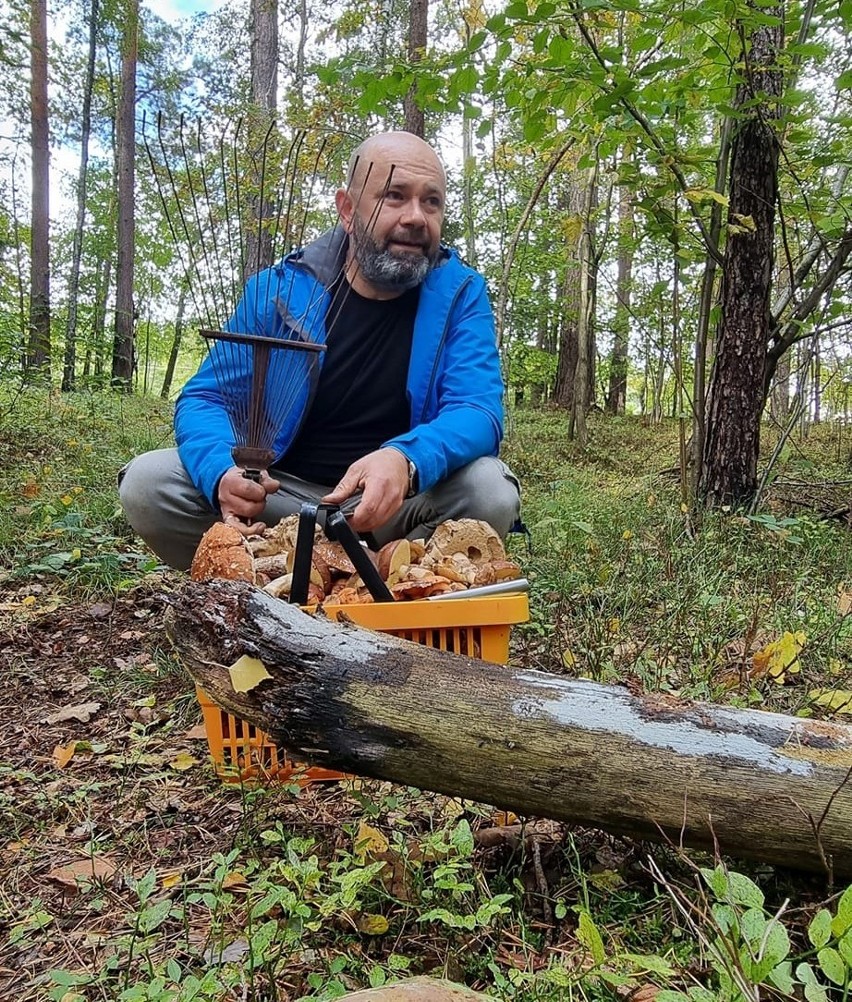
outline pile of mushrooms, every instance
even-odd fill
[[[501,538],[487,522],[470,518],[442,522],[428,541],[401,539],[390,541],[377,553],[368,552],[396,600],[411,600],[522,577],[521,567],[507,558]],[[290,594],[299,518],[293,514],[260,535],[245,537],[235,528],[218,522],[204,535],[195,554],[190,573],[195,580],[219,578],[249,581],[274,596],[286,599]],[[373,599],[341,545],[327,539],[319,525],[315,529],[308,599],[309,604],[337,605],[371,603]]]

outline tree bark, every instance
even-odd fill
[[[605,411],[612,414],[624,414],[626,407],[630,321],[634,228],[632,193],[628,186],[624,185],[619,189],[617,278],[616,291],[616,306],[613,324],[614,338],[610,367],[609,382]]]
[[[717,846],[721,852],[835,875],[852,872],[852,727],[750,710],[694,704],[661,694],[637,696],[622,688],[496,665],[309,615],[240,581],[186,582],[169,611],[168,631],[193,679],[222,707],[262,728],[298,757],[317,764],[488,803],[520,813],[594,825],[616,832],[692,846]],[[261,661],[269,677],[235,692],[229,667],[245,654]]]
[[[43,372],[49,376],[51,344],[50,327],[49,205],[49,130],[48,107],[47,10],[46,0],[32,0],[30,11],[31,51],[31,153],[32,171],[31,218],[30,326],[26,360],[28,370]]]
[[[274,211],[275,197],[271,171],[277,144],[277,133],[274,125],[278,96],[278,0],[251,0],[251,91],[253,110],[249,123],[249,133],[255,165],[255,189],[251,194],[253,219],[246,232],[244,280],[273,263],[273,239],[270,224]],[[290,234],[286,233],[284,242],[287,247]]]
[[[78,175],[76,223],[73,240],[71,273],[69,279],[69,296],[64,363],[61,388],[64,393],[75,389],[78,301],[84,227],[85,227],[89,145],[91,126],[91,108],[95,68],[98,15],[98,0],[91,0],[87,65],[82,108],[80,165]]]
[[[122,58],[116,154],[117,170],[117,245],[115,326],[111,378],[114,386],[127,392],[131,391],[134,365],[134,312],[133,293],[135,237],[135,210],[134,199],[135,177],[135,115],[139,12],[139,0],[126,0],[122,45]]]
[[[756,491],[761,416],[766,398],[764,387],[771,321],[770,300],[774,254],[774,231],[779,145],[775,129],[783,87],[783,75],[778,63],[783,41],[780,8],[759,7],[760,13],[778,18],[778,24],[756,26],[751,33],[749,50],[743,53],[745,76],[737,91],[737,106],[743,109],[732,146],[728,237],[723,265],[721,322],[708,402],[706,434],[699,492],[706,504],[740,506],[749,502]],[[760,95],[762,99],[758,105],[748,104]]]
[[[410,0],[409,17],[408,52],[409,62],[413,68],[422,60],[427,45],[428,13],[428,0]],[[417,86],[415,73],[415,79],[404,99],[404,130],[425,139],[425,112],[417,103]]]

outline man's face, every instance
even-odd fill
[[[367,295],[371,289],[386,294],[398,294],[421,283],[437,260],[444,211],[445,187],[443,171],[436,157],[424,155],[419,149],[408,150],[404,147],[394,150],[378,149],[349,190],[352,206],[349,229],[358,276],[352,287],[366,284]]]

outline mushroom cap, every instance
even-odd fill
[[[451,519],[439,524],[427,545],[427,554],[433,557],[437,557],[459,553],[465,554],[472,563],[478,565],[495,560],[506,560],[506,555],[502,540],[494,528],[488,523],[482,520],[470,519]]]
[[[208,580],[214,578],[221,578],[254,582],[253,558],[242,535],[236,528],[217,521],[204,535],[200,541],[193,559],[190,570],[191,577],[196,580]]]

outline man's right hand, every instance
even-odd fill
[[[260,484],[243,476],[243,470],[239,467],[234,466],[223,475],[219,483],[217,496],[224,523],[238,529],[243,535],[250,535],[262,532],[265,527],[264,523],[257,520],[264,510],[267,496],[280,490],[280,482],[271,478],[266,471],[262,471]]]

